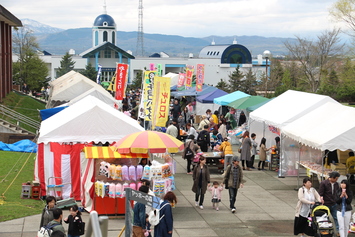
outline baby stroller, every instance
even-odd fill
[[[315,233],[314,237],[336,237],[334,229],[335,226],[333,218],[331,215],[330,209],[326,206],[324,205],[320,205],[316,206],[315,204],[315,206],[312,210],[311,216],[312,220],[312,225]]]

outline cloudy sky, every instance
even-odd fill
[[[256,35],[268,37],[293,37],[297,35],[303,37],[314,37],[321,32],[327,29],[331,29],[335,24],[329,16],[329,9],[336,0],[207,0],[143,0],[144,13],[143,28],[145,33],[154,33],[178,35],[190,37],[204,37],[212,35],[224,36],[243,35]],[[65,29],[85,27],[91,27],[95,18],[103,12],[104,0],[61,0],[57,1],[51,0],[2,0],[0,4],[20,19],[29,18],[51,26]],[[139,0],[106,0],[107,13],[115,19],[118,31],[138,31],[138,10]]]

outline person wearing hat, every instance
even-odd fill
[[[232,160],[232,164],[228,166],[224,176],[224,178],[223,182],[225,186],[225,188],[229,190],[230,205],[231,213],[235,213],[236,210],[235,203],[237,195],[238,189],[243,187],[244,180],[243,179],[243,171],[239,165],[240,159],[238,156],[233,156]]]
[[[322,203],[327,206],[330,210],[336,225],[337,232],[339,231],[339,227],[337,217],[337,211],[336,194],[338,189],[339,191],[339,185],[337,181],[340,176],[340,174],[336,171],[331,171],[333,172],[329,173],[329,178],[325,180],[324,180],[320,183],[319,190],[318,192],[321,197]]]

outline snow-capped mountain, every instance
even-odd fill
[[[49,34],[56,33],[64,31],[64,29],[57,28],[49,26],[50,25],[43,24],[37,21],[31,19],[25,18],[26,19],[21,19],[22,24],[32,31],[35,35],[45,34]]]

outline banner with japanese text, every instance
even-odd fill
[[[185,85],[186,89],[190,89],[192,86],[192,79],[194,71],[194,66],[187,65],[186,68],[186,81]]]
[[[145,120],[148,121],[152,121],[153,112],[153,91],[154,85],[155,71],[145,71],[144,76],[144,85],[143,90],[144,92],[143,97],[144,95],[143,104],[144,102]]]
[[[153,102],[155,114],[152,116],[154,116],[153,123],[153,127],[157,126],[161,127],[165,127],[168,119],[169,114],[170,102],[170,89],[171,79],[167,77],[155,77],[154,80],[154,91]]]
[[[150,63],[149,65],[150,71],[155,71],[155,64],[154,63]]]
[[[185,80],[186,74],[184,73],[179,73],[179,76],[178,83],[177,87],[181,87],[185,84]]]
[[[123,99],[125,95],[125,88],[127,79],[128,71],[128,64],[117,64],[116,72],[115,89],[115,99],[118,100],[123,100]]]
[[[196,73],[196,91],[202,91],[202,89],[204,81],[204,64],[197,64]]]
[[[162,75],[162,64],[157,64],[157,73],[159,74],[157,74],[160,78]]]

